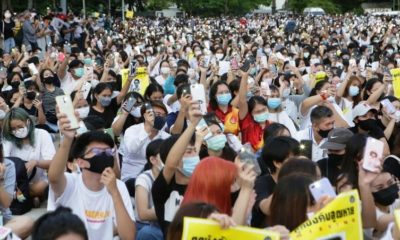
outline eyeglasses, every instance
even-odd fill
[[[89,153],[93,153],[95,155],[99,155],[104,152],[108,156],[113,156],[115,153],[115,149],[113,148],[93,148],[89,149],[87,152],[86,151],[84,155],[87,155]]]

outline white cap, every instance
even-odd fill
[[[377,111],[365,102],[362,102],[358,104],[353,110],[352,118],[353,120],[357,117],[362,116],[368,113],[369,111],[373,110]]]

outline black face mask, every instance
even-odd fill
[[[332,154],[328,154],[328,161],[332,163],[337,166],[341,165],[344,155]]]
[[[344,66],[349,66],[349,59],[343,59],[342,62]]]
[[[327,129],[329,130],[319,130],[318,133],[322,138],[327,138],[329,133],[332,129]]]
[[[46,84],[53,84],[54,77],[47,77],[43,79],[43,82]]]
[[[366,119],[368,120],[364,120],[360,121],[360,119],[357,125],[363,130],[366,131],[370,131],[375,128],[377,127],[377,125],[376,120],[372,119]]]
[[[87,169],[92,172],[101,174],[107,167],[111,167],[111,169],[114,165],[114,157],[112,156],[107,155],[105,152],[101,152],[103,153],[96,155],[91,158],[82,158],[85,160],[89,161],[90,165],[90,168]]]
[[[159,130],[161,130],[164,126],[166,122],[166,118],[164,117],[159,116],[155,116],[154,124],[153,128],[154,126],[154,129]]]
[[[388,206],[392,204],[398,197],[399,199],[398,191],[399,193],[399,188],[397,184],[393,184],[387,188],[377,191],[379,192],[374,192],[372,193],[375,201],[377,203],[384,206]]]
[[[34,100],[36,96],[36,92],[32,91],[28,92],[26,92],[26,98],[32,101],[33,100]]]
[[[13,90],[14,89],[18,89],[19,85],[20,85],[20,81],[14,81],[10,83],[10,84]]]

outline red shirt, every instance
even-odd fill
[[[257,151],[262,148],[263,144],[264,144],[263,140],[263,136],[264,130],[260,125],[260,124],[254,121],[251,115],[251,114],[248,113],[246,117],[242,120],[240,120],[240,127],[242,135],[242,143],[244,144],[249,142],[252,146],[255,151]],[[266,127],[268,127],[269,123],[269,121],[266,122]]]
[[[239,124],[239,118],[238,109],[231,106],[229,106],[227,111],[225,114],[219,107],[215,110],[212,109],[210,105],[209,104],[208,111],[209,112],[214,112],[218,119],[224,124],[225,128],[225,133],[231,133],[237,135],[238,135],[239,131],[240,131]]]

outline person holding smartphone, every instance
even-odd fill
[[[144,123],[137,124],[127,128],[124,134],[123,143],[124,155],[123,155],[121,171],[121,178],[125,183],[131,196],[134,196],[135,190],[135,180],[146,164],[146,146],[152,141],[158,139],[165,139],[169,137],[169,134],[162,130],[166,122],[167,110],[163,103],[155,102],[151,102],[143,105],[140,111],[144,119]]]

